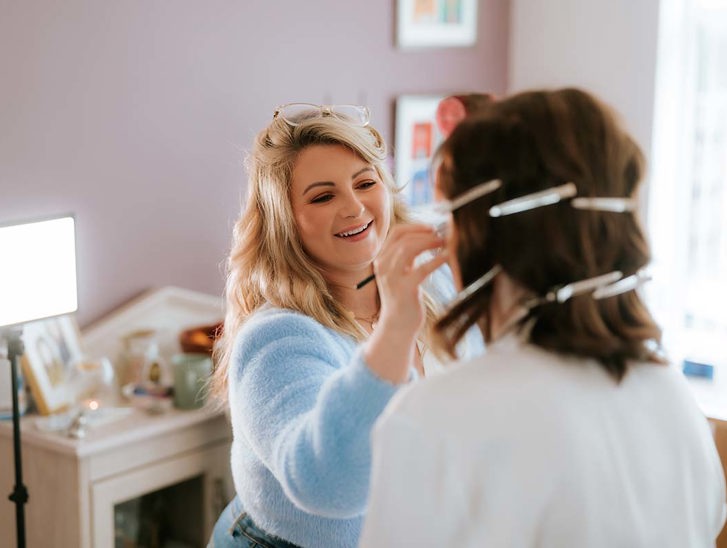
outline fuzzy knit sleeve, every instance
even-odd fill
[[[309,317],[289,311],[269,309],[248,320],[237,337],[229,374],[231,415],[235,436],[243,435],[252,449],[281,485],[287,497],[304,511],[329,518],[347,518],[363,514],[367,497],[371,458],[370,433],[373,424],[398,387],[375,376],[363,361],[354,341],[327,329]]]

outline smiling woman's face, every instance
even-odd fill
[[[346,147],[339,145],[311,145],[299,153],[293,170],[291,185],[291,200],[293,212],[303,246],[312,259],[317,263],[328,280],[351,280],[354,284],[371,272],[371,265],[388,232],[391,220],[391,198],[389,192],[373,166]]]

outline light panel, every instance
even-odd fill
[[[0,326],[12,325],[77,311],[77,294],[75,220],[72,215],[50,219],[0,226]]]

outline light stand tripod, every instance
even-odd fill
[[[16,223],[4,223],[0,218],[0,257],[7,259],[0,270],[0,340],[7,340],[11,377],[13,433],[15,474],[15,486],[9,498],[16,506],[17,544],[18,548],[25,548],[26,537],[24,505],[28,502],[28,492],[23,482],[21,448],[20,411],[18,397],[18,363],[25,350],[21,339],[22,325],[31,322],[71,313],[78,310],[75,241],[75,218],[70,214],[56,217]],[[31,532],[36,533],[35,525]],[[6,263],[13,265],[9,269]]]
[[[29,496],[26,487],[23,483],[22,471],[20,413],[18,397],[18,362],[24,351],[24,347],[21,337],[21,327],[7,328],[4,333],[0,333],[7,341],[8,356],[11,366],[12,413],[14,450],[15,482],[14,491],[7,497],[16,504],[16,521],[17,543],[18,548],[25,548],[25,522],[24,505],[28,500]]]

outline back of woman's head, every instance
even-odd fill
[[[643,156],[636,143],[623,129],[611,111],[592,96],[575,88],[555,91],[526,92],[489,104],[480,114],[461,123],[440,149],[439,187],[447,198],[452,198],[486,180],[499,179],[503,184],[498,190],[453,213],[458,235],[457,257],[465,287],[498,264],[507,275],[534,297],[543,296],[554,288],[619,270],[624,277],[635,274],[650,261],[648,246],[635,211],[613,212],[575,209],[568,200],[506,216],[494,217],[487,214],[493,205],[571,182],[575,184],[578,197],[630,198],[635,195],[643,170]],[[628,359],[655,359],[648,349],[648,341],[660,339],[660,332],[635,291],[596,301],[591,295],[575,296],[565,302],[540,302],[531,308],[521,324],[533,325],[528,337],[532,343],[553,351],[597,358],[615,378],[623,377]],[[443,318],[439,325],[447,348],[473,323],[481,322],[488,330],[492,290],[491,286],[478,291]]]

